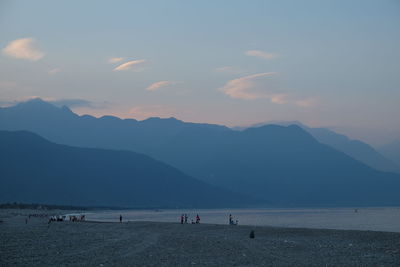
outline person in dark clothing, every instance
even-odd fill
[[[185,224],[188,223],[188,216],[186,213],[184,216],[184,220]]]
[[[200,222],[200,218],[198,214],[197,213],[196,220],[196,224],[199,224]]]
[[[121,224],[122,222],[122,215],[120,215],[119,220]]]
[[[184,222],[184,214],[182,214],[181,217],[181,224],[185,223]]]

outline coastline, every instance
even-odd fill
[[[11,266],[181,266],[227,266],[312,265],[323,266],[340,265],[375,266],[398,266],[400,262],[400,233],[351,230],[338,230],[272,227],[262,226],[235,226],[210,224],[182,225],[178,223],[138,222],[109,223],[88,221],[84,222],[54,222],[49,225],[46,218],[31,218],[25,224],[26,214],[30,214],[30,210],[2,210],[0,214],[0,241],[0,266]],[[250,230],[255,230],[255,239],[249,239]]]

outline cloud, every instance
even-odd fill
[[[258,90],[253,90],[258,87],[257,80],[264,77],[270,77],[276,74],[275,72],[268,72],[266,73],[262,73],[246,76],[228,81],[220,90],[232,98],[241,99],[246,99],[251,100],[249,99],[265,98],[269,97],[269,94]]]
[[[173,85],[181,83],[182,82],[174,81],[158,81],[160,82],[156,82],[147,87],[146,90],[153,91],[155,91],[162,87],[169,86],[169,85]]]
[[[16,101],[10,101],[4,100],[0,100],[0,108],[2,108],[14,106],[17,104],[19,103]]]
[[[53,100],[47,101],[55,105],[60,107],[62,106],[66,106],[70,108],[77,107],[92,107],[92,102],[84,99],[60,99],[56,100]]]
[[[60,72],[62,70],[59,68],[55,68],[50,70],[49,69],[48,74],[52,75]]]
[[[317,99],[313,98],[308,98],[306,99],[296,100],[295,103],[297,106],[308,108],[306,107],[312,107],[317,105],[318,103]]]
[[[236,67],[232,66],[223,66],[225,67],[220,67],[215,69],[215,71],[220,72],[230,73],[233,74],[238,74],[243,73],[243,70],[240,69]]]
[[[257,50],[247,50],[249,51],[245,51],[245,55],[249,56],[253,56],[265,59],[273,59],[278,57],[278,54],[274,53],[268,53],[263,51]]]
[[[131,69],[138,65],[146,62],[146,60],[142,60],[144,59],[140,60],[135,60],[129,61],[120,65],[115,68],[114,67],[114,71],[122,71]]]
[[[274,94],[269,97],[272,103],[279,104],[285,104],[289,102],[289,96],[286,94]]]
[[[18,39],[11,42],[5,47],[2,51],[5,55],[16,58],[32,60],[32,61],[36,61],[42,58],[45,54],[34,46],[35,40],[32,38],[24,38],[22,39]]]
[[[0,89],[7,90],[11,90],[17,88],[17,83],[15,82],[4,81],[0,81]]]
[[[109,59],[108,62],[111,63],[116,63],[121,61],[125,59],[122,57],[113,57]]]
[[[103,102],[99,103],[97,102],[93,102],[85,99],[81,99],[75,98],[77,99],[60,99],[54,100],[56,99],[49,100],[47,101],[55,105],[60,107],[62,106],[66,106],[70,108],[80,108],[84,107],[94,109],[103,109],[109,106],[109,102]]]
[[[284,104],[290,104],[301,107],[311,107],[316,105],[317,100],[313,98],[303,98],[295,96],[295,95],[282,90],[277,86],[275,84],[273,80],[277,73],[273,72],[269,72],[265,73],[262,73],[250,75],[231,80],[226,83],[222,88],[218,89],[223,92],[230,97],[236,99],[252,100],[257,99],[267,99],[272,103],[281,105]]]

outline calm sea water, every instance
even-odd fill
[[[228,224],[229,218],[229,214],[232,214],[234,220],[238,220],[240,225],[266,226],[313,228],[336,229],[359,230],[366,230],[400,232],[400,207],[375,207],[373,208],[358,208],[356,213],[355,208],[318,208],[296,209],[209,209],[187,210],[139,210],[103,211],[87,213],[87,219],[97,221],[114,222],[118,221],[121,213],[124,221],[146,221],[169,222],[180,222],[180,217],[183,212],[189,215],[189,223],[194,220],[197,213],[201,218],[201,223],[218,224]]]

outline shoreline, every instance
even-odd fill
[[[78,222],[54,222],[48,224],[46,218],[31,218],[25,224],[25,216],[29,211],[21,211],[16,215],[8,212],[0,211],[0,239],[4,242],[0,242],[0,265],[9,266],[171,266],[268,266],[272,265],[321,266],[341,265],[374,266],[398,266],[400,262],[400,233],[371,231],[274,227],[262,226],[199,224],[189,224],[154,222],[98,222],[94,221]],[[255,239],[249,239],[250,230],[255,230]]]
[[[86,219],[94,221],[107,221],[114,222],[119,221],[119,216],[123,215],[123,220],[140,221],[169,222],[179,222],[182,214],[189,214],[188,223],[195,219],[196,214],[200,215],[202,223],[206,223],[224,225],[228,225],[229,214],[232,214],[234,221],[238,220],[239,225],[258,226],[266,226],[292,228],[325,229],[346,230],[357,230],[391,232],[395,232],[400,233],[400,224],[395,222],[400,222],[400,208],[384,208],[346,209],[292,209],[288,210],[252,209],[227,209],[211,210],[207,209],[187,210],[169,210],[155,211],[151,210],[143,211],[95,211],[86,213]]]

